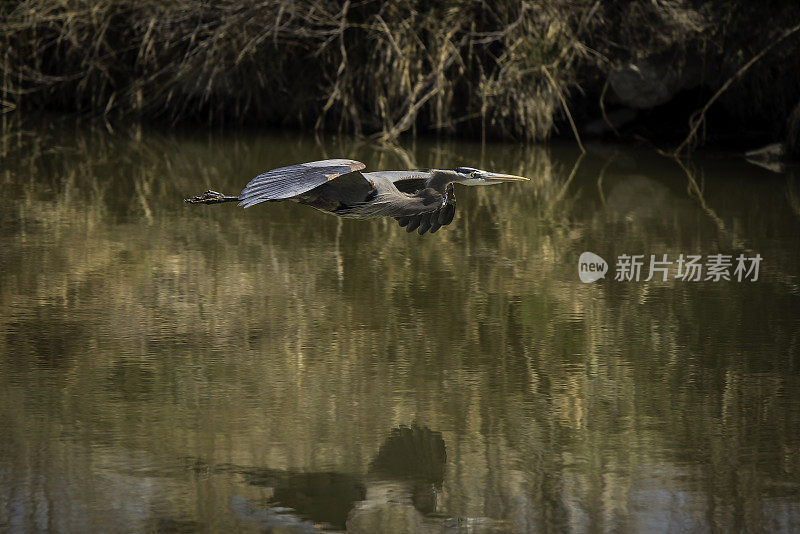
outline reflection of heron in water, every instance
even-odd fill
[[[452,184],[487,185],[510,181],[523,181],[527,178],[464,167],[407,171],[382,171],[361,173],[365,166],[362,162],[344,159],[332,159],[288,166],[268,171],[252,179],[239,196],[228,196],[210,190],[201,195],[186,199],[187,203],[213,204],[227,202],[236,202],[245,208],[267,201],[295,201],[338,216],[360,219],[380,217],[393,217],[410,232],[417,229],[420,235],[429,230],[433,233],[443,226],[451,223],[455,214],[455,198]]]
[[[271,488],[271,509],[256,509],[240,499],[232,501],[238,515],[271,526],[292,525],[298,528],[303,520],[343,529],[355,508],[368,499],[368,488],[394,483],[393,489],[406,494],[410,508],[423,515],[435,512],[437,497],[444,480],[446,454],[445,443],[440,433],[418,425],[394,427],[370,464],[367,475],[354,475],[332,471],[320,472],[298,472],[255,467],[233,468],[251,485]],[[294,514],[286,515],[290,509]],[[282,510],[278,514],[272,510]],[[393,495],[397,499],[403,496]]]

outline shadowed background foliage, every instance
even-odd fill
[[[4,110],[46,108],[117,117],[230,124],[287,125],[395,137],[406,131],[431,131],[540,140],[557,133],[570,135],[570,115],[583,133],[607,135],[619,131],[660,139],[685,135],[688,118],[746,62],[800,19],[800,6],[793,2],[702,1],[592,1],[540,0],[527,2],[301,1],[242,2],[238,1],[6,0],[0,3],[0,97]],[[800,57],[796,33],[770,51],[718,101],[705,131],[709,138],[736,144],[788,138],[796,148],[800,115]],[[732,125],[737,131],[736,142],[729,135]]]

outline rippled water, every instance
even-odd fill
[[[47,119],[31,127],[10,129],[0,143],[0,530],[110,531],[311,531],[322,528],[367,532],[513,532],[583,530],[634,532],[705,530],[791,531],[800,529],[800,187],[796,175],[771,173],[728,154],[703,154],[684,168],[650,151],[598,144],[582,159],[570,145],[545,147],[424,141],[395,149],[345,138],[313,139],[290,133],[168,133],[138,129],[113,132]],[[390,221],[344,221],[300,205],[188,206],[181,199],[209,188],[235,194],[252,176],[270,167],[330,157],[350,157],[366,162],[369,169],[467,165],[532,177],[531,183],[459,189],[456,221],[435,235],[409,235]],[[649,255],[762,256],[758,280],[682,281],[670,276],[645,282]],[[578,257],[589,250],[610,263],[606,279],[587,285],[578,278]],[[617,259],[624,254],[646,255],[640,281],[615,281]]]

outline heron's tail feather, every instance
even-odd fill
[[[215,191],[207,190],[201,195],[184,199],[184,203],[197,204],[212,204],[228,202],[238,202],[240,197],[234,196],[227,196]]]

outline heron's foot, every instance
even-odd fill
[[[227,197],[221,193],[211,190],[206,190],[202,195],[196,196],[189,198],[184,199],[184,202],[194,204],[211,204],[225,202],[229,201],[231,197]]]

